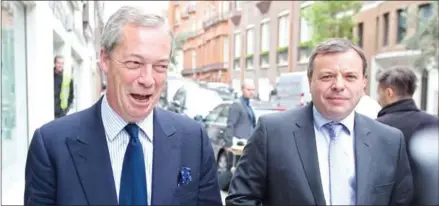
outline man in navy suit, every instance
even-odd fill
[[[44,125],[35,131],[29,150],[26,164],[24,205],[191,205],[222,205],[217,179],[216,163],[211,145],[205,131],[198,123],[183,116],[155,108],[166,80],[171,50],[172,34],[164,19],[156,15],[146,14],[139,9],[131,7],[123,7],[110,17],[104,29],[101,44],[100,63],[103,70],[107,75],[107,90],[105,95],[91,108],[56,120]]]

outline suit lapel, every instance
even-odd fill
[[[370,184],[372,171],[374,170],[374,164],[372,164],[372,150],[371,138],[373,137],[370,133],[370,129],[365,126],[368,125],[363,122],[364,118],[356,113],[355,120],[355,124],[354,128],[355,132],[355,139],[356,177],[356,201],[356,205],[363,205],[368,204],[369,197],[366,195],[370,194]]]
[[[152,197],[152,205],[171,205],[173,194],[178,182],[178,176],[180,167],[181,143],[181,138],[176,131],[173,125],[173,120],[171,116],[160,109],[155,109],[154,114],[154,123],[153,152],[153,160]]]
[[[83,115],[80,120],[79,136],[68,138],[66,143],[72,157],[78,175],[86,196],[89,205],[117,205],[117,198],[109,153],[104,128],[101,117],[101,99],[95,105],[86,111],[83,112]]]
[[[295,123],[297,127],[293,131],[299,156],[301,160],[307,179],[312,191],[317,205],[326,205],[321,181],[317,150],[314,130],[313,126],[312,109],[312,104],[308,104],[305,108],[301,110],[303,114],[296,115],[303,118]]]

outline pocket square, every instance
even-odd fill
[[[191,172],[191,168],[187,167],[183,167],[180,169],[178,181],[178,186],[185,185],[185,184],[189,184],[192,180]]]

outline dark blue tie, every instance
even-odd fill
[[[148,205],[147,198],[147,187],[145,167],[144,156],[141,143],[138,136],[139,132],[139,127],[135,124],[130,123],[124,129],[130,134],[130,140],[125,153],[122,171],[120,186],[119,201],[119,205]]]

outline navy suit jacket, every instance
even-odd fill
[[[95,105],[88,109],[53,121],[36,130],[33,136],[29,149],[26,163],[24,205],[117,205],[117,198],[112,170],[101,113],[101,99]],[[154,112],[153,165],[153,172],[151,205],[222,205],[221,197],[217,179],[216,163],[211,145],[205,131],[200,124],[181,115],[156,108]],[[178,186],[179,171],[183,167],[191,168],[192,182]]]

